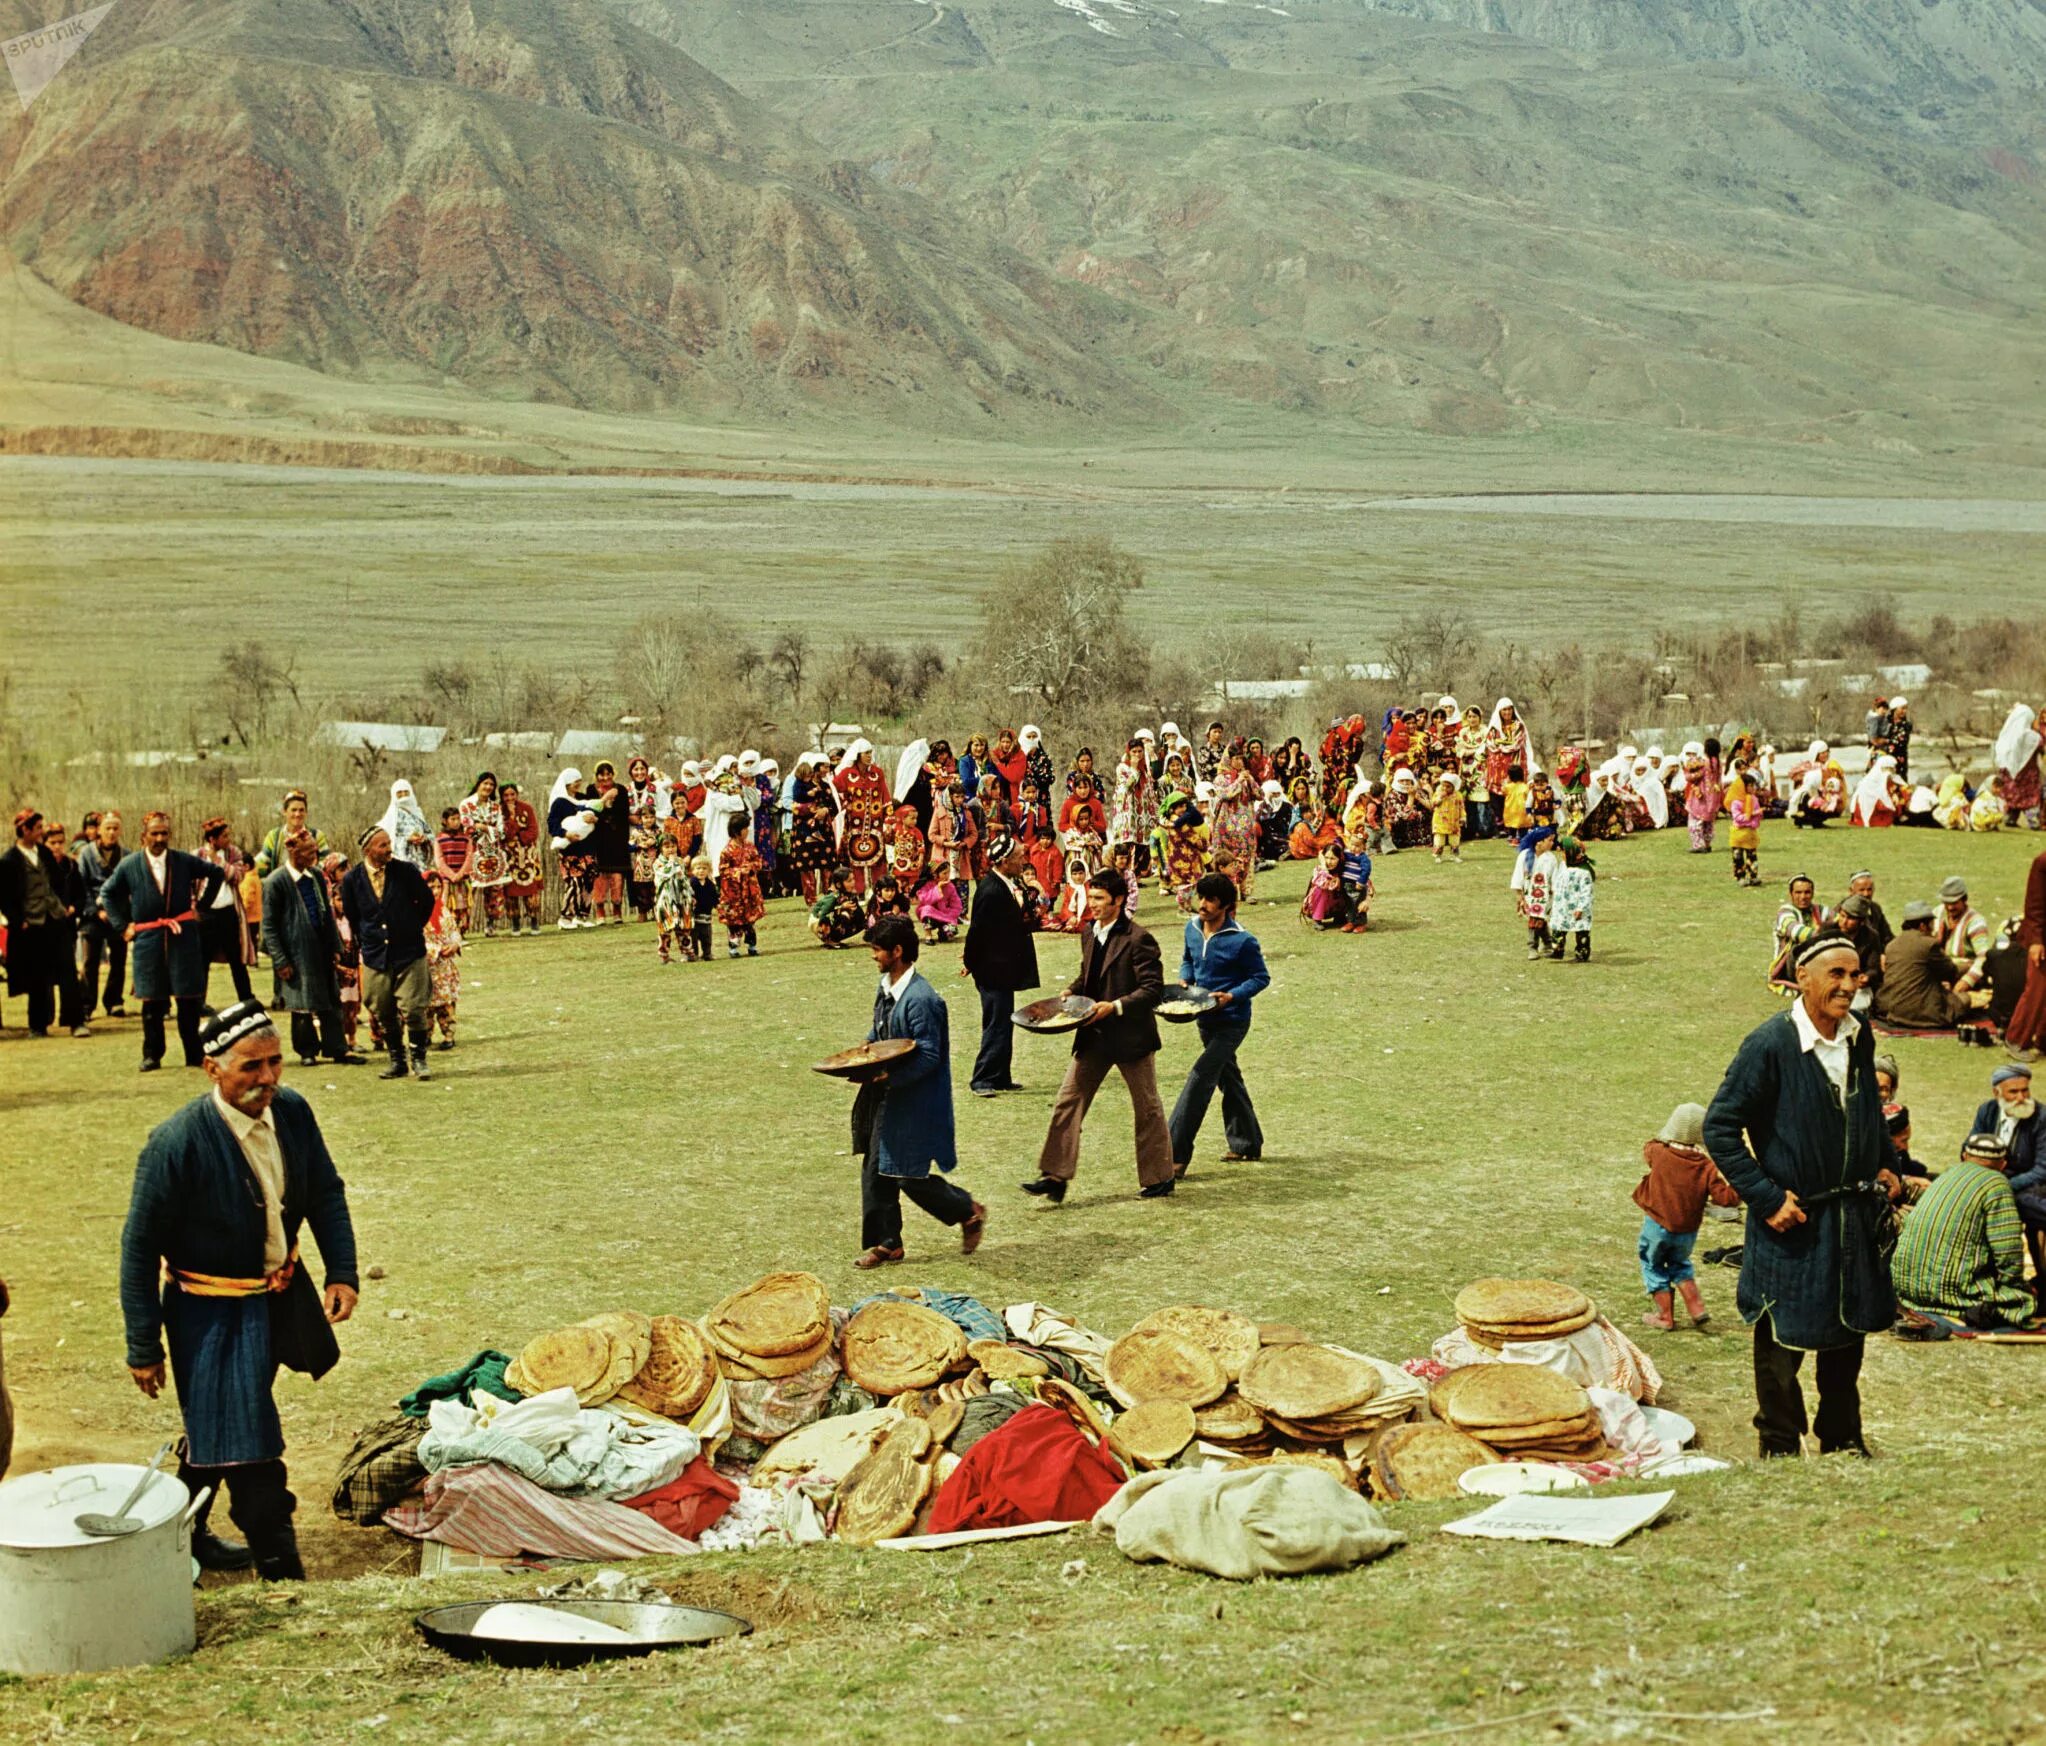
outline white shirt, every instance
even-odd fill
[[[1800,1048],[1805,1052],[1815,1054],[1837,1093],[1845,1099],[1849,1046],[1860,1031],[1860,1020],[1850,1013],[1841,1022],[1836,1036],[1830,1040],[1823,1037],[1811,1020],[1803,1001],[1799,999],[1791,1007],[1791,1017],[1798,1034]]]
[[[295,881],[304,882],[314,877],[315,869],[310,866],[302,868],[287,862],[287,869]]]
[[[152,879],[161,891],[167,891],[167,851],[160,853],[151,852],[144,849],[144,856],[146,865]]]
[[[910,981],[917,972],[913,964],[904,969],[900,977],[892,982],[883,977],[880,986],[882,992],[888,995],[894,1002],[899,1003]]]
[[[1109,935],[1113,930],[1116,922],[1112,921],[1107,923],[1097,922],[1093,924],[1093,937],[1097,946],[1105,943]]]
[[[267,1109],[261,1117],[250,1117],[227,1101],[216,1086],[211,1094],[214,1107],[238,1143],[263,1192],[266,1222],[263,1269],[266,1274],[277,1272],[288,1258],[282,1218],[284,1167],[274,1125]]]

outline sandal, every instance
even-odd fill
[[[854,1264],[857,1269],[870,1270],[887,1264],[903,1262],[906,1253],[900,1248],[888,1248],[878,1245],[870,1248],[857,1258]]]

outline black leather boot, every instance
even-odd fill
[[[282,1528],[251,1535],[253,1561],[258,1577],[266,1581],[304,1581],[306,1575],[293,1528],[287,1522]]]
[[[411,1056],[411,1065],[413,1076],[421,1081],[429,1081],[432,1077],[429,1062],[427,1042],[422,1041],[412,1043]]]
[[[195,1528],[191,1543],[191,1555],[204,1571],[238,1571],[250,1568],[255,1562],[255,1555],[246,1543],[221,1536],[202,1526]]]
[[[400,1079],[407,1076],[409,1070],[403,1041],[393,1041],[388,1046],[388,1065],[379,1073],[378,1078],[382,1080]]]

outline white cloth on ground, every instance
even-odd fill
[[[1118,1550],[1134,1561],[1161,1561],[1235,1580],[1347,1569],[1405,1543],[1405,1534],[1388,1528],[1372,1506],[1328,1474],[1305,1466],[1272,1465],[1222,1472],[1169,1470],[1142,1474],[1122,1487],[1093,1518],[1096,1531],[1113,1533]]]
[[[1012,1339],[1028,1344],[1062,1352],[1074,1357],[1091,1378],[1100,1382],[1111,1341],[1067,1316],[1040,1303],[1030,1302],[1006,1306],[1002,1317]]]
[[[493,1463],[506,1467],[539,1486],[568,1495],[629,1499],[669,1484],[697,1457],[702,1445],[696,1433],[664,1421],[634,1422],[601,1408],[581,1409],[572,1390],[563,1387],[513,1403],[479,1392],[476,1407],[454,1400],[433,1402],[428,1411],[428,1431],[419,1446],[419,1459],[430,1474],[453,1467]]]
[[[1605,1317],[1600,1315],[1592,1324],[1560,1339],[1508,1343],[1496,1350],[1475,1342],[1461,1326],[1435,1341],[1430,1356],[1449,1368],[1488,1363],[1526,1363],[1548,1368],[1584,1386],[1613,1388],[1640,1402],[1653,1404],[1664,1382],[1652,1358]]]

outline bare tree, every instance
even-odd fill
[[[1020,572],[1003,577],[984,597],[981,660],[1007,691],[1030,693],[1055,715],[1067,715],[1094,700],[1140,685],[1149,660],[1127,622],[1128,596],[1143,584],[1142,562],[1104,538],[1056,541]]]
[[[279,660],[261,642],[251,639],[222,649],[218,671],[224,706],[234,735],[247,746],[252,729],[257,736],[267,732],[269,712],[280,691],[288,694],[296,707],[301,701],[295,674],[295,654]]]
[[[801,707],[810,647],[807,635],[799,629],[780,633],[768,652],[767,664],[786,693],[792,705]]]
[[[1383,659],[1400,686],[1418,683],[1447,689],[1453,687],[1479,651],[1483,638],[1474,620],[1462,608],[1435,608],[1402,616],[1383,644]]]

